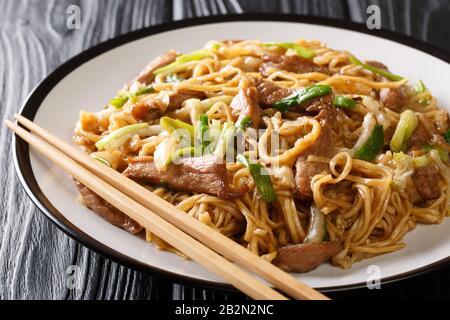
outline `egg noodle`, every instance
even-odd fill
[[[348,268],[357,261],[404,248],[404,235],[415,228],[417,223],[438,224],[449,214],[450,199],[448,149],[445,139],[448,128],[448,113],[437,106],[437,101],[423,84],[420,89],[410,86],[407,79],[392,74],[380,64],[355,62],[350,52],[334,50],[319,41],[300,40],[290,43],[268,43],[253,40],[231,41],[209,41],[204,48],[191,54],[177,55],[177,59],[152,72],[149,84],[136,79],[125,85],[105,108],[98,112],[81,111],[73,142],[82,146],[94,157],[122,173],[134,157],[152,158],[160,171],[173,164],[161,163],[158,155],[174,134],[160,124],[163,117],[198,127],[199,115],[206,115],[207,126],[218,130],[217,139],[226,135],[225,128],[237,128],[242,115],[233,106],[233,100],[239,93],[267,82],[288,93],[280,101],[314,86],[331,89],[331,98],[340,96],[351,102],[351,107],[339,107],[338,103],[328,102],[328,107],[333,113],[332,122],[323,121],[319,113],[327,102],[313,98],[282,111],[276,104],[263,105],[259,99],[258,113],[247,114],[253,121],[244,136],[243,153],[255,164],[260,164],[269,174],[274,193],[273,201],[268,201],[262,195],[251,166],[227,158],[226,169],[230,188],[241,191],[239,198],[227,199],[211,194],[171,188],[165,184],[142,183],[160,197],[168,201],[192,217],[240,243],[251,251],[269,261],[273,261],[282,247],[304,243],[311,229],[311,206],[315,205],[323,216],[326,236],[319,241],[342,243],[342,249],[330,259],[333,265]],[[310,177],[311,198],[299,197],[296,162],[303,158],[306,166],[320,165],[323,170]],[[410,111],[417,127],[421,127],[431,138],[422,148],[410,149],[416,131],[400,134],[405,109]],[[328,125],[334,145],[332,153],[316,154],[311,151],[324,131]],[[404,101],[400,108],[390,108],[383,99],[381,90],[401,90],[404,94]],[[432,182],[439,193],[426,197],[420,171],[429,168],[439,178]],[[98,143],[118,130],[138,123],[147,123],[148,127],[132,132],[104,145]],[[309,60],[308,66],[317,66],[304,72],[279,62],[281,57],[301,55],[300,63]],[[148,231],[145,237],[159,248],[181,254]],[[374,146],[370,134],[375,127],[380,127],[383,134],[382,145]],[[317,110],[308,110],[307,106],[314,100],[319,100]],[[401,150],[393,146],[399,136],[403,144]],[[185,98],[173,106],[173,101],[184,94]],[[218,142],[212,152],[217,154]]]

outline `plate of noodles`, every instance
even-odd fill
[[[450,72],[449,55],[417,41],[386,31],[370,31],[359,25],[309,17],[266,15],[240,15],[189,20],[140,30],[108,41],[86,51],[66,62],[46,78],[29,97],[21,113],[61,138],[78,146],[94,158],[144,186],[183,211],[262,257],[316,288],[324,290],[339,290],[361,286],[378,277],[386,282],[427,271],[447,262],[450,249],[449,215],[450,191],[449,142]],[[15,167],[26,191],[39,208],[67,234],[100,253],[131,267],[168,273],[172,276],[216,286],[226,285],[223,281],[183,255],[34,152],[19,140],[14,140]]]

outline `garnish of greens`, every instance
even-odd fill
[[[428,159],[427,155],[423,155],[418,157],[412,157],[402,152],[398,152],[400,153],[394,153],[394,158],[396,161],[410,163],[415,167],[423,167],[427,166],[429,162]]]
[[[296,51],[297,55],[303,58],[310,59],[311,59],[315,56],[315,52],[312,50],[295,43],[289,42],[282,42],[276,43],[268,42],[270,43],[265,43],[262,45],[269,47],[274,46],[283,48],[287,49],[291,49],[295,51]]]
[[[237,160],[246,166],[249,170],[253,178],[259,192],[264,201],[268,203],[274,202],[277,198],[272,182],[269,175],[268,175],[267,171],[261,164],[252,162],[246,157],[242,154],[237,155]]]
[[[223,157],[226,153],[226,149],[229,144],[234,137],[235,132],[236,128],[232,122],[225,122],[224,124],[216,145],[214,151],[214,155],[215,155],[220,158],[224,158]]]
[[[131,136],[137,133],[141,130],[148,128],[150,126],[146,123],[138,123],[119,128],[111,132],[107,135],[103,137],[98,141],[95,144],[98,150],[103,150],[108,145],[116,142],[124,140],[122,139],[127,139]]]
[[[423,147],[423,149],[425,152],[436,151],[438,155],[442,161],[447,162],[449,161],[449,157],[447,152],[443,149],[442,148],[437,146],[433,146],[429,144],[425,144]]]
[[[117,109],[121,109],[126,102],[131,98],[145,94],[154,92],[153,86],[152,85],[148,85],[137,90],[136,92],[132,93],[123,93],[114,98],[109,100],[109,104],[116,108]]]
[[[209,129],[208,121],[208,117],[205,113],[199,116],[198,127],[198,129],[200,137],[200,142],[202,153],[203,154],[205,150],[208,146],[210,143],[206,136]]]
[[[418,120],[414,112],[408,109],[404,111],[400,114],[400,118],[393,136],[390,143],[390,147],[393,152],[397,152],[404,151],[408,144],[409,140],[412,135],[418,124]]]
[[[166,77],[166,82],[169,83],[179,83],[185,80],[185,79],[181,77],[176,74],[171,74]]]
[[[353,149],[354,155],[355,158],[366,161],[371,161],[379,154],[383,147],[384,143],[384,135],[383,126],[377,124],[375,118],[372,113],[368,113],[365,117],[362,126],[363,129]]]
[[[415,87],[415,90],[417,94],[422,94],[428,92],[428,90],[422,80],[419,80]],[[417,102],[423,106],[426,106],[430,104],[430,99],[422,98],[421,99]]]
[[[128,101],[129,97],[127,96],[119,96],[109,100],[109,104],[113,106],[114,108],[118,109],[122,108],[124,104]]]
[[[282,99],[274,104],[273,107],[283,112],[287,112],[290,108],[310,101],[315,98],[321,97],[332,93],[331,87],[327,85],[313,85],[302,90],[295,94],[288,97]]]
[[[333,105],[338,108],[344,109],[348,109],[349,110],[355,108],[357,103],[354,99],[343,96],[335,96],[334,100],[333,101]]]
[[[138,90],[134,93],[135,96],[139,96],[145,94],[151,93],[154,92],[153,86],[152,85],[148,85],[148,86],[143,87]]]
[[[91,157],[103,164],[109,167],[112,167],[110,163],[105,159],[97,155],[94,155]]]
[[[382,76],[392,81],[399,81],[404,79],[404,77],[397,75],[394,74],[390,72],[370,65],[362,62],[354,56],[351,56],[349,59],[352,64],[360,66],[365,69],[374,73]]]
[[[241,130],[245,132],[247,128],[251,127],[252,126],[252,122],[251,117],[247,116],[245,116],[241,119],[238,119],[240,120],[236,123],[236,127]]]
[[[172,134],[177,130],[187,130],[187,131],[190,135],[191,139],[195,138],[194,137],[194,128],[192,125],[177,119],[173,119],[169,117],[161,117],[160,122],[161,127],[165,130],[170,134]]]
[[[178,57],[175,61],[168,65],[163,67],[156,70],[153,74],[156,75],[163,73],[173,73],[176,68],[182,64],[193,61],[201,60],[209,56],[212,54],[211,50],[205,49],[201,49],[188,54],[183,54]],[[216,46],[211,49],[213,50],[217,50],[217,46]]]

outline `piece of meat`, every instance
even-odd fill
[[[142,182],[152,184],[166,183],[173,190],[212,194],[224,199],[234,199],[243,196],[238,191],[234,190],[229,186],[228,181],[227,171],[225,163],[212,154],[205,156],[179,159],[176,164],[174,163],[170,164],[166,170],[162,172],[158,171],[151,157],[138,157],[129,159],[129,165],[123,174],[131,179]]]
[[[172,111],[181,108],[184,101],[193,98],[199,99],[203,99],[206,98],[204,93],[200,91],[182,91],[171,94],[169,100],[168,111]]]
[[[371,60],[367,61],[365,61],[365,63],[373,67],[387,71],[388,71],[388,67],[382,63],[378,61],[373,60],[369,61]]]
[[[430,200],[435,199],[439,197],[441,192],[440,190],[439,183],[440,178],[438,169],[435,164],[430,164],[424,167],[415,168],[412,177],[415,186],[420,196],[424,200]]]
[[[182,104],[185,100],[193,98],[197,98],[201,99],[205,97],[203,92],[193,91],[188,92],[175,92],[169,96],[168,104],[159,98],[153,97],[141,100],[137,102],[130,106],[128,111],[135,119],[143,121],[149,121],[159,116],[163,113],[167,111],[171,111],[182,108]]]
[[[160,116],[162,112],[163,112],[168,108],[160,102],[156,100],[154,102],[148,101],[140,101],[134,104],[129,107],[128,112],[132,115],[134,119],[147,122]]]
[[[408,153],[411,154],[415,152],[415,151],[422,150],[425,144],[429,143],[429,142],[432,138],[423,125],[420,120],[410,139],[408,147]]]
[[[404,88],[400,87],[396,88],[384,88],[380,90],[380,101],[382,102],[383,106],[392,110],[396,112],[400,112],[407,102],[407,96]]]
[[[315,64],[312,60],[301,57],[297,55],[266,55],[262,57],[266,62],[262,64],[259,70],[262,75],[266,77],[271,74],[271,69],[284,70],[295,73],[305,73],[318,72],[326,74],[332,74],[328,68]]]
[[[321,173],[321,172],[328,171],[329,167],[327,163],[315,162],[311,162],[307,160],[310,155],[329,158],[333,157],[336,152],[335,149],[335,141],[333,135],[333,127],[336,117],[336,112],[334,108],[330,107],[325,107],[316,118],[321,123],[321,130],[318,137],[315,142],[300,155],[297,160],[295,166],[295,175],[296,195],[298,199],[303,201],[312,199],[313,195],[311,187],[311,181],[314,176]]]
[[[443,136],[438,131],[435,124],[426,119],[423,115],[419,114],[419,121],[418,125],[412,135],[410,139],[407,151],[409,155],[414,155],[418,152],[419,153],[423,152],[424,146],[428,145],[439,148],[448,153],[450,152],[450,144],[448,144]]]
[[[402,86],[398,88],[384,88],[380,90],[379,95],[381,101],[384,107],[388,108],[398,113],[403,108],[407,101],[407,95],[405,90]],[[366,61],[366,64],[386,71],[389,71],[388,67],[382,63],[377,61]],[[390,81],[382,76],[376,75],[377,80],[383,82]]]
[[[314,269],[318,266],[343,250],[342,244],[338,242],[325,242],[321,243],[308,243],[285,246],[278,249],[276,259],[272,262],[278,267],[287,272],[295,272],[302,273],[310,271]]]
[[[333,100],[334,99],[332,94],[328,94],[330,95],[327,95],[312,99],[312,100],[302,105],[302,108],[305,108],[306,111],[309,112],[317,113],[323,111],[321,110],[325,110],[325,114],[324,112],[320,117],[320,119],[324,119],[324,117],[327,118],[327,121],[332,122],[336,121],[335,120],[336,114],[335,110],[332,106]]]
[[[272,105],[278,101],[294,93],[294,91],[290,89],[286,88],[282,88],[277,85],[271,81],[262,80],[258,82],[256,88],[258,92],[258,99],[261,105]]]
[[[83,204],[88,208],[110,223],[127,231],[133,234],[139,234],[144,228],[138,223],[129,217],[121,211],[114,207],[102,198],[78,181],[75,181],[77,187],[81,195]]]
[[[233,110],[233,114],[238,118],[237,122],[238,122],[248,115],[251,119],[253,128],[258,128],[259,126],[261,111],[259,107],[258,100],[258,93],[255,87],[250,87],[246,89],[240,89],[237,95],[233,99],[230,104],[231,109]]]
[[[285,98],[296,93],[296,89],[281,88],[271,81],[263,80],[258,82],[256,87],[258,92],[259,101],[261,105],[270,106],[284,98]],[[333,94],[324,96],[313,99],[307,103],[302,104],[301,106],[291,107],[290,110],[295,111],[304,111],[317,113],[326,107],[331,107],[333,100]]]
[[[165,66],[175,61],[178,55],[175,50],[171,50],[159,56],[152,60],[138,76],[135,80],[146,85],[151,83],[154,79],[154,75],[153,72],[160,68]]]

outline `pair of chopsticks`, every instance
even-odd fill
[[[275,266],[246,249],[231,239],[203,224],[135,182],[78,150],[22,116],[16,114],[15,119],[32,133],[27,131],[8,120],[4,120],[7,126],[30,145],[68,173],[112,205],[126,214],[147,229],[210,271],[220,276],[242,292],[254,299],[286,299],[286,297],[268,286],[258,279],[232,262],[237,263],[253,272],[290,296],[297,299],[318,299],[323,300],[328,298]]]

